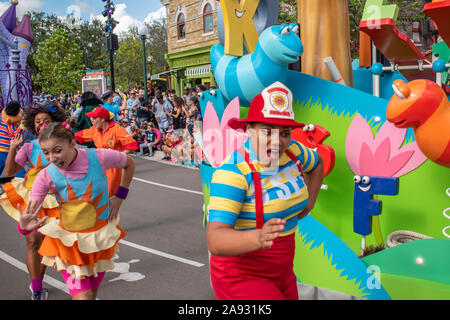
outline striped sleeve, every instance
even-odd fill
[[[245,198],[248,187],[247,181],[245,177],[237,168],[235,164],[224,164],[214,172],[211,183],[209,211],[208,222],[220,222],[229,224],[235,226]]]
[[[319,157],[316,151],[303,145],[303,144],[296,141],[293,142],[298,146],[300,152],[298,156],[302,164],[302,167],[303,171],[307,173],[313,170],[316,166],[318,162]]]
[[[13,137],[17,134],[21,134],[25,131],[17,124],[9,124],[9,125],[1,121],[0,126],[0,148],[5,150],[9,150],[10,145],[12,137]]]

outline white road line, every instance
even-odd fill
[[[153,254],[170,259],[184,263],[190,265],[197,267],[201,267],[205,265],[204,264],[191,260],[183,258],[170,254],[157,250],[153,249],[137,244],[124,240],[120,240],[119,243],[147,252]]]
[[[196,191],[182,188],[172,186],[159,183],[143,179],[135,177],[133,177],[134,180],[149,184],[150,184],[167,188],[181,191],[195,194],[203,196],[203,192]]]
[[[18,260],[10,256],[4,252],[0,250],[0,258],[6,262],[23,271],[28,274],[28,270],[25,264]],[[57,280],[47,275],[44,276],[43,282],[48,284],[68,294],[69,294],[69,292],[66,286],[63,282]]]

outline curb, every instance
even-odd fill
[[[146,156],[139,156],[136,154],[129,154],[131,157],[136,158],[144,159],[144,160],[157,162],[162,163],[173,166],[182,167],[189,169],[195,170],[199,170],[199,167],[191,165],[185,165],[180,162],[179,163],[175,162],[171,162],[161,159],[164,157],[164,153],[161,151],[157,150],[152,157]]]

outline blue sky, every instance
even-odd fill
[[[19,20],[25,11],[43,11],[50,14],[52,13],[58,16],[63,17],[69,13],[73,13],[77,16],[84,20],[88,20],[96,16],[102,18],[101,14],[104,9],[105,2],[101,0],[18,0],[19,4],[17,7],[17,13]],[[162,4],[159,0],[112,0],[116,5],[116,11],[113,17],[120,22],[116,30],[119,31],[148,20],[165,14]],[[10,1],[0,1],[0,15],[10,6]]]
[[[42,10],[45,12],[52,12],[59,16],[65,15],[67,11],[76,6],[80,7],[81,15],[82,19],[89,19],[90,14],[100,14],[104,9],[105,2],[98,0],[46,0],[40,0],[43,4]],[[156,11],[162,7],[160,0],[117,0],[113,1],[116,5],[121,4],[126,4],[126,12],[132,17],[142,21],[147,17],[150,12]],[[26,2],[30,0],[19,0],[19,5],[21,1]]]

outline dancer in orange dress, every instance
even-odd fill
[[[75,133],[75,137],[78,143],[84,143],[88,141],[93,141],[96,148],[104,148],[124,152],[127,154],[133,152],[139,148],[138,144],[126,130],[121,126],[113,121],[112,115],[109,111],[102,107],[97,107],[91,112],[85,114],[90,118],[93,125],[92,127]],[[112,168],[106,172],[109,184],[109,195],[113,197],[121,181],[121,169]]]
[[[10,182],[2,186],[4,192],[0,197],[0,204],[7,214],[17,221],[19,220],[19,206],[25,208],[28,202],[32,187],[37,175],[48,163],[43,154],[39,144],[39,139],[26,143],[19,149],[19,147],[22,143],[22,134],[19,134],[12,138],[10,148],[5,165],[4,176],[13,176],[27,166],[28,168],[24,178],[15,178]],[[36,232],[32,232],[25,237],[27,245],[25,262],[31,279],[31,283],[30,288],[32,292],[32,300],[46,300],[48,293],[46,289],[42,287],[42,282],[45,272],[45,266],[41,264],[41,257],[37,252],[43,240],[42,234]],[[53,122],[63,122],[66,118],[65,112],[57,106],[51,104],[44,106],[38,104],[34,104],[27,107],[24,111],[23,124],[28,131],[37,135],[42,125]],[[53,194],[49,194],[44,198],[42,211],[40,213],[41,218],[44,215],[55,218],[59,215],[59,206]]]
[[[135,165],[133,159],[124,153],[109,149],[77,149],[73,133],[59,123],[51,123],[42,130],[40,136],[40,145],[49,165],[39,173],[33,186],[28,205],[20,217],[19,230],[25,234],[37,228],[45,237],[39,251],[43,258],[42,263],[60,271],[74,300],[95,300],[98,288],[106,271],[114,268],[113,257],[117,249],[117,244],[126,234],[118,225],[118,213],[123,200],[127,197],[128,191],[134,172]],[[49,191],[54,192],[60,205],[60,218],[42,226],[46,219],[38,217],[44,198]],[[114,196],[110,199],[108,192],[108,181],[105,174],[109,168],[120,168],[124,170],[121,182]]]

